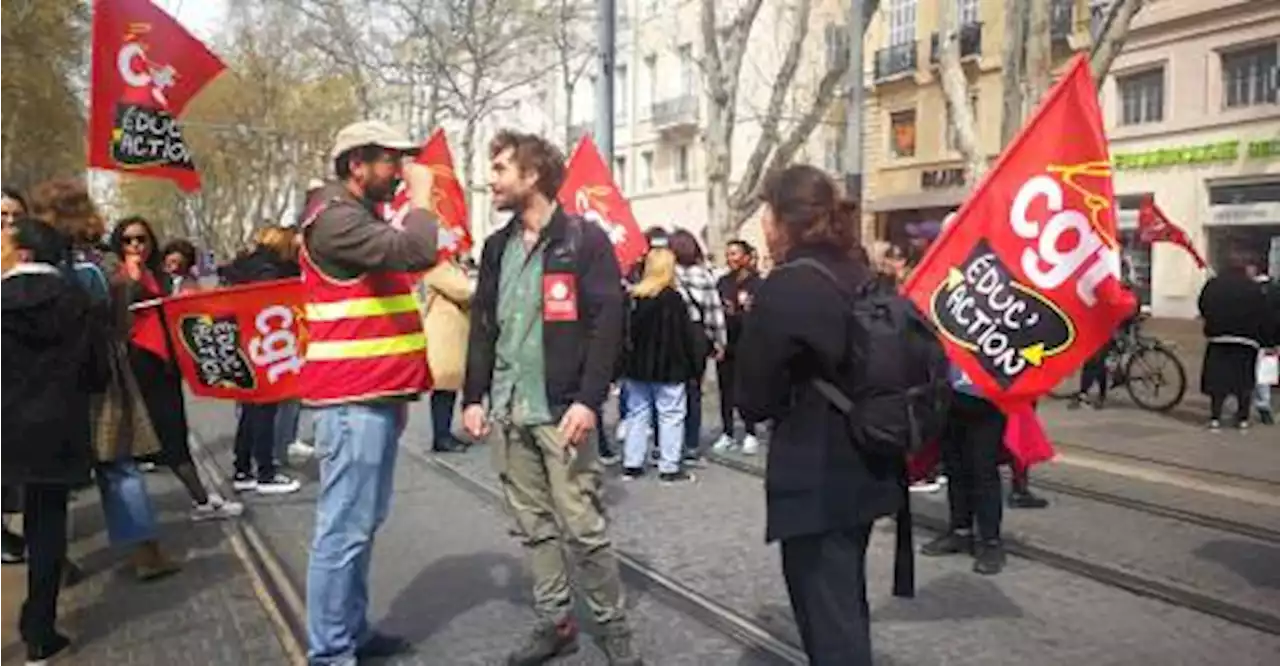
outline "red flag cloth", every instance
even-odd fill
[[[146,350],[165,360],[171,358],[161,313],[161,298],[163,294],[155,277],[149,270],[143,268],[140,279],[142,291],[149,299],[131,306],[133,321],[130,331],[130,342],[136,346]]]
[[[465,194],[455,171],[452,155],[443,130],[437,129],[423,146],[416,159],[417,163],[427,165],[433,174],[431,198],[434,213],[441,223],[440,243],[437,258],[441,261],[468,252],[473,245]],[[410,208],[407,188],[401,183],[391,204],[383,208],[383,214],[392,225],[400,229],[404,216]]]
[[[585,220],[598,224],[608,235],[614,247],[615,255],[624,274],[628,272],[632,265],[648,251],[648,244],[633,215],[629,203],[622,195],[593,141],[588,137],[584,137],[574,151],[566,167],[565,178],[557,198],[560,204],[567,212],[582,216]]]
[[[271,403],[295,398],[299,395],[298,376],[303,364],[306,336],[303,324],[304,290],[301,279],[288,279],[180,295],[164,300],[163,312],[178,365],[191,391],[198,395],[250,403]]]
[[[1155,203],[1153,197],[1149,195],[1142,199],[1138,215],[1138,228],[1140,240],[1144,243],[1167,242],[1178,246],[1189,252],[1199,268],[1203,270],[1206,266],[1206,262],[1193,245],[1189,236],[1183,229],[1170,221]]]
[[[171,180],[184,190],[194,191],[200,188],[200,178],[176,120],[192,97],[226,68],[208,48],[149,0],[95,0],[93,4],[91,98],[88,160],[91,167]]]
[[[1122,286],[1108,151],[1095,91],[1085,58],[1077,56],[1063,77],[945,229],[904,286],[904,292],[937,327],[950,361],[972,379],[987,399],[1005,408],[1032,400],[1050,390],[1107,342],[1116,326],[1134,311],[1134,297]]]
[[[1011,409],[1006,415],[1006,425],[1003,437],[1003,445],[1010,455],[1010,463],[1016,468],[1026,470],[1034,465],[1054,459],[1056,452],[1032,405],[1020,404]],[[908,459],[907,468],[908,481],[912,483],[930,478],[941,463],[941,454],[939,442],[932,442]]]

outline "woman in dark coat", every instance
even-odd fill
[[[1258,354],[1269,326],[1266,297],[1258,285],[1246,272],[1248,257],[1238,249],[1229,254],[1226,270],[1207,281],[1199,297],[1198,303],[1207,342],[1202,369],[1201,390],[1211,399],[1209,429],[1219,429],[1226,397],[1234,397],[1236,402],[1236,427],[1242,430],[1248,429],[1252,394],[1256,384],[1256,367]]]
[[[874,520],[899,510],[904,498],[901,462],[863,454],[851,439],[844,416],[813,387],[812,380],[820,377],[844,386],[850,372],[847,295],[815,268],[791,265],[800,258],[819,262],[851,289],[870,277],[857,237],[858,207],[840,200],[835,184],[817,168],[794,165],[770,178],[763,189],[763,226],[770,253],[779,263],[759,289],[745,323],[738,354],[738,406],[747,421],[774,421],[766,468],[767,541],[781,540],[783,572],[805,650],[814,666],[858,666],[872,663],[864,558]]]
[[[23,263],[5,271],[2,282],[3,300],[3,412],[5,443],[3,450],[3,483],[22,487],[25,538],[29,554],[28,595],[21,612],[20,633],[26,645],[29,663],[49,658],[69,646],[69,640],[55,630],[57,599],[66,559],[68,493],[71,488],[87,484],[94,458],[90,441],[90,390],[102,390],[110,375],[93,353],[94,342],[105,333],[94,325],[88,296],[57,266],[67,254],[67,243],[58,232],[35,218],[20,218],[5,233],[4,243],[15,245],[24,256]]]
[[[132,324],[128,352],[130,363],[161,447],[159,461],[170,468],[187,489],[193,504],[192,519],[196,521],[236,517],[243,513],[243,504],[223,499],[220,495],[206,490],[192,459],[180,371],[172,360],[162,357],[143,344],[140,320],[135,318]],[[127,301],[136,306],[170,295],[173,290],[173,280],[161,267],[161,255],[156,236],[148,222],[140,217],[131,217],[120,221],[110,236],[109,244],[111,251],[122,261],[117,279],[123,283]]]

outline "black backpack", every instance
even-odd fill
[[[849,292],[829,269],[814,260],[802,259],[791,264],[808,266],[831,281],[849,300],[849,361],[844,370],[850,373],[844,384],[852,390],[851,396],[833,383],[822,379],[813,379],[814,387],[847,418],[853,440],[865,453],[902,459],[942,436],[952,391],[948,379],[949,362],[933,328],[908,299],[898,293],[894,285],[883,280],[871,279]]]
[[[843,370],[850,373],[843,383],[851,389],[852,396],[828,380],[817,378],[811,380],[816,390],[845,416],[852,441],[866,454],[890,460],[899,475],[904,502],[896,517],[896,538],[893,595],[903,597],[914,596],[914,572],[910,499],[906,477],[907,457],[942,435],[951,398],[947,357],[933,329],[911,301],[899,294],[894,284],[873,277],[850,291],[827,267],[812,259],[800,259],[789,265],[806,266],[828,279],[848,301],[849,351]]]

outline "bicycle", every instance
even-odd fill
[[[1143,409],[1154,412],[1167,412],[1177,406],[1185,395],[1187,388],[1187,372],[1171,346],[1157,338],[1141,333],[1142,324],[1150,315],[1144,312],[1122,327],[1106,357],[1106,379],[1109,389],[1124,387],[1133,402]],[[1049,393],[1052,397],[1065,399],[1074,398],[1079,394],[1078,374],[1067,378]]]

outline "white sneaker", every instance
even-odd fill
[[[269,479],[259,479],[257,486],[257,493],[265,495],[269,495],[290,494],[298,491],[301,485],[299,481],[279,473]]]
[[[287,450],[287,454],[289,458],[299,460],[308,460],[314,456],[315,450],[313,446],[300,440],[296,440],[288,445]]]
[[[154,473],[157,469],[157,465],[153,462],[148,461],[138,462],[138,467],[141,472],[148,473]]]
[[[939,474],[935,477],[935,481],[942,486],[948,485],[949,481],[948,477],[944,474]]]
[[[754,455],[758,452],[760,444],[756,436],[748,433],[744,438],[741,451],[745,455]]]
[[[210,494],[208,500],[205,504],[197,504],[193,506],[192,515],[192,520],[198,522],[207,520],[226,519],[238,517],[243,513],[244,505],[238,502],[228,501],[216,494]]]
[[[920,481],[909,486],[909,491],[913,493],[934,493],[939,491],[942,487],[940,483],[936,481]]]
[[[729,450],[734,444],[732,437],[727,434],[722,434],[714,443],[711,450],[718,452],[723,452]]]

